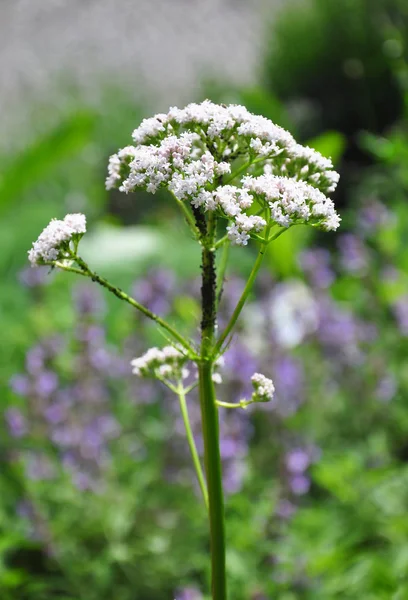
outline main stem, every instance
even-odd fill
[[[199,372],[199,388],[204,448],[204,459],[207,478],[211,549],[212,595],[213,600],[227,600],[225,559],[225,539],[224,506],[220,449],[218,411],[213,380],[213,347],[215,335],[216,319],[216,286],[215,251],[212,242],[214,224],[208,222],[208,236],[202,251],[202,296],[201,357],[198,364]]]

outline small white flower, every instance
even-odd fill
[[[61,259],[69,258],[69,245],[74,236],[77,239],[86,232],[86,217],[82,214],[69,214],[62,220],[52,219],[48,226],[44,230],[33,244],[32,249],[27,253],[32,266],[48,263]]]
[[[86,216],[80,213],[75,214],[70,214],[66,215],[64,219],[64,223],[70,227],[74,233],[79,234],[84,234],[86,231]]]
[[[259,373],[253,373],[255,374],[251,377],[251,381],[254,389],[251,400],[254,402],[267,402],[272,400],[274,396],[275,388],[272,380]]]
[[[154,347],[149,349],[145,354],[140,357],[136,358],[131,361],[132,371],[136,376],[143,377],[174,379],[183,379],[188,377],[188,370],[184,367],[188,359],[180,350],[173,346],[167,346],[161,349]]]
[[[327,230],[336,229],[340,223],[340,218],[335,210],[334,203],[319,190],[307,183],[286,177],[280,177],[268,174],[257,177],[247,176],[243,178],[243,187],[258,196],[261,201],[268,203],[271,210],[272,219],[281,226],[287,227],[294,223],[309,222]]]

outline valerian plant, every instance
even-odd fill
[[[218,105],[205,101],[200,104],[191,104],[183,109],[171,108],[168,113],[145,119],[133,133],[134,144],[124,148],[110,158],[106,186],[128,193],[141,189],[153,193],[165,187],[179,207],[187,225],[201,249],[202,258],[201,315],[201,338],[199,344],[185,338],[169,323],[92,270],[78,253],[80,240],[86,230],[86,219],[82,214],[67,215],[62,221],[53,219],[33,245],[28,257],[33,265],[45,264],[92,279],[157,323],[168,338],[168,345],[162,349],[152,348],[132,362],[133,374],[158,379],[178,396],[194,465],[209,518],[211,548],[212,600],[226,600],[226,594],[224,503],[220,453],[218,409],[246,408],[251,403],[273,401],[274,387],[272,380],[257,372],[252,377],[253,395],[236,403],[218,399],[214,384],[221,383],[222,356],[231,339],[232,332],[251,290],[268,245],[294,225],[305,224],[327,231],[336,230],[341,222],[333,203],[327,196],[334,191],[339,178],[330,161],[311,148],[297,144],[291,134],[264,117],[251,114],[245,107]],[[240,298],[224,330],[217,332],[217,311],[224,284],[229,245],[246,246],[250,240],[259,245],[259,252]],[[201,464],[190,425],[186,396],[197,384],[199,389],[204,456],[204,469]],[[191,365],[196,370],[196,377],[191,384]]]

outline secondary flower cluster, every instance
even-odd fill
[[[252,402],[268,402],[272,400],[274,395],[275,389],[274,385],[272,380],[267,378],[263,375],[259,373],[255,373],[251,378],[252,385],[254,390],[251,399]]]
[[[122,167],[128,164],[130,168],[127,178],[122,181],[119,190],[129,192],[137,188],[145,188],[148,192],[155,193],[161,186],[166,186],[181,200],[194,198],[208,184],[212,185],[216,177],[230,172],[230,165],[225,162],[217,162],[209,151],[200,152],[195,145],[201,139],[197,133],[182,133],[179,137],[171,135],[162,140],[158,146],[149,146],[127,147],[111,158],[108,167],[109,176],[106,183],[108,189],[114,187],[121,179]]]
[[[296,143],[291,134],[264,117],[251,114],[245,107],[217,105],[207,100],[200,104],[190,104],[183,109],[170,108],[169,112],[145,119],[133,133],[134,146],[128,146],[110,158],[106,183],[108,189],[116,187],[127,193],[142,188],[154,193],[161,187],[166,187],[180,200],[189,202],[194,208],[206,211],[216,211],[230,222],[227,229],[231,242],[244,246],[252,233],[258,233],[270,222],[286,227],[296,223],[308,222],[327,230],[336,229],[340,221],[333,204],[325,195],[335,190],[339,176],[333,169],[331,161],[312,149]],[[254,216],[247,212],[250,207],[263,214]],[[238,178],[244,171],[252,176]],[[237,186],[227,184],[231,181],[237,181]],[[222,177],[229,174],[227,181]]]
[[[33,248],[27,253],[32,266],[34,266],[48,263],[68,257],[69,247],[71,240],[78,241],[86,231],[86,217],[82,214],[69,214],[62,220],[53,219],[49,224],[42,232],[37,240],[33,244]]]
[[[184,379],[189,376],[189,371],[185,367],[188,358],[174,346],[167,346],[161,349],[155,347],[151,348],[142,356],[131,361],[132,373],[140,377],[164,379],[172,379],[177,380]]]

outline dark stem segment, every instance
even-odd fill
[[[209,503],[210,536],[211,540],[212,588],[212,600],[226,600],[225,539],[224,508],[219,433],[218,410],[216,403],[216,397],[212,378],[213,372],[213,361],[212,356],[216,322],[216,283],[215,252],[211,239],[207,239],[202,252],[202,323],[201,356],[199,363],[199,386],[204,448],[204,458],[207,480]]]
[[[215,250],[204,248],[202,254],[202,285],[201,289],[202,301],[202,319],[201,326],[202,336],[206,331],[206,336],[208,343],[201,349],[210,350],[214,336],[216,321],[216,280],[215,257]]]

